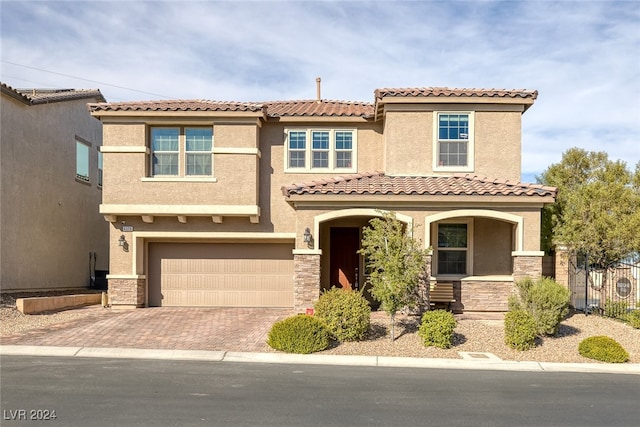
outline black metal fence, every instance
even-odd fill
[[[620,262],[614,266],[607,269],[599,268],[589,264],[588,256],[570,257],[569,270],[569,287],[571,294],[571,305],[574,309],[588,313],[597,313],[611,317],[619,317],[631,310],[640,309],[640,263]]]

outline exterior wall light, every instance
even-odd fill
[[[308,244],[310,244],[312,241],[312,236],[309,228],[307,227],[304,232],[303,239],[304,242]]]
[[[128,248],[129,246],[127,241],[126,240],[124,235],[121,235],[118,241],[118,246],[122,247],[123,249],[123,251],[128,252]]]

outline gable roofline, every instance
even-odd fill
[[[39,89],[35,88],[25,89],[16,89],[2,82],[0,86],[1,93],[19,101],[28,106],[85,99],[96,99],[102,102],[106,101],[99,89]]]
[[[374,93],[376,109],[376,120],[381,119],[384,111],[384,105],[392,103],[490,103],[515,104],[523,105],[525,111],[532,105],[537,98],[538,94],[537,90],[517,89],[490,89],[468,88],[428,87],[422,87],[418,88],[386,88],[376,89]]]
[[[524,89],[465,89],[434,87],[424,87],[422,88],[383,88],[374,90],[375,99],[374,103],[358,101],[346,101],[321,99],[268,101],[260,102],[216,101],[203,99],[193,100],[184,99],[178,100],[157,100],[109,103],[105,102],[88,104],[89,110],[93,116],[134,114],[145,115],[160,113],[221,112],[248,113],[258,113],[266,119],[274,119],[279,120],[307,118],[331,118],[373,120],[381,120],[385,103],[497,103],[523,105],[525,112],[537,98],[538,92]]]

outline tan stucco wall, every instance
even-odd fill
[[[177,179],[171,180],[159,179],[155,181],[149,177],[149,154],[143,152],[115,152],[107,150],[118,150],[118,147],[136,147],[140,150],[148,149],[147,128],[144,123],[124,124],[106,122],[105,126],[104,139],[105,150],[104,157],[105,179],[103,204],[133,204],[152,205],[156,204],[179,205],[257,205],[258,201],[256,169],[259,161],[256,143],[258,129],[256,125],[236,124],[214,125],[214,148],[252,148],[255,152],[241,153],[217,153],[213,155],[213,175],[215,182],[209,180],[193,181]],[[202,125],[207,123],[196,122],[192,125]]]
[[[506,179],[516,182],[520,182],[521,168],[521,108],[500,105],[494,106],[485,104],[481,105],[473,104],[460,106],[433,104],[434,105],[396,106],[386,113],[384,135],[386,163],[385,170],[389,175],[419,175],[448,174],[456,171],[438,172],[433,170],[434,142],[434,114],[438,111],[474,111],[474,167],[472,171],[463,170],[459,172],[473,174],[483,177]]]
[[[314,232],[315,216],[339,209],[362,207],[373,209],[389,209],[411,217],[415,226],[415,237],[423,240],[425,216],[456,209],[494,209],[523,217],[524,251],[539,250],[539,223],[540,207],[533,204],[519,208],[506,208],[503,202],[497,208],[495,201],[469,204],[464,198],[452,203],[422,201],[408,205],[398,205],[393,196],[370,203],[353,203],[348,196],[332,204],[311,207],[299,206],[295,208],[286,202],[281,189],[283,185],[309,182],[346,173],[285,173],[285,131],[287,127],[357,128],[358,172],[384,171],[389,174],[431,175],[432,165],[433,112],[425,111],[395,112],[388,113],[383,136],[382,122],[339,122],[268,121],[262,124],[226,123],[214,125],[214,147],[246,150],[242,153],[215,153],[213,166],[216,182],[156,182],[145,178],[148,155],[143,152],[123,153],[105,152],[105,204],[260,205],[259,223],[251,223],[247,216],[224,217],[221,223],[213,222],[210,216],[189,216],[183,224],[174,216],[155,216],[152,223],[144,223],[140,216],[122,215],[111,225],[112,275],[144,274],[144,263],[138,263],[138,271],[133,271],[133,252],[124,252],[116,243],[121,233],[132,243],[132,234],[120,232],[123,220],[138,232],[235,233],[295,233],[295,249],[308,249],[301,236],[307,226]],[[510,111],[507,107],[489,112],[486,107],[475,115],[476,175],[520,180],[520,111]],[[512,224],[504,221],[476,219],[474,240],[491,248],[476,255],[475,266],[494,259],[496,250],[500,255],[493,267],[477,270],[482,274],[508,274],[511,270]],[[105,146],[147,146],[145,125],[110,124],[105,124]],[[335,225],[363,225],[367,219],[353,218],[328,222],[320,227],[319,246],[322,252],[322,286],[326,287],[328,263],[328,227]],[[212,118],[197,120],[193,123],[215,122]],[[496,153],[500,153],[497,166],[489,160],[496,161]],[[470,111],[475,107],[470,105],[461,110]],[[250,153],[256,147],[261,155]],[[145,252],[144,244],[136,249]],[[449,111],[454,108],[449,104],[445,109]],[[439,110],[437,105],[428,108]]]
[[[97,211],[103,192],[97,185],[97,167],[98,149],[102,141],[102,124],[87,112],[86,103],[94,100],[86,99],[29,106],[2,95],[0,149],[0,233],[0,285],[3,291],[89,287],[89,252],[96,252],[96,270],[108,270],[108,225]],[[76,181],[76,135],[89,143],[90,185]]]
[[[384,132],[386,164],[385,171],[391,175],[422,175],[432,173],[433,112],[429,111],[419,112],[391,112],[387,113]]]
[[[509,223],[485,218],[474,218],[473,237],[473,265],[474,267],[473,274],[477,276],[488,275],[509,275],[512,271],[513,231],[513,225]]]

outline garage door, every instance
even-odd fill
[[[149,248],[149,291],[148,298],[149,306],[203,306],[236,307],[293,307],[293,244],[242,244],[230,243],[220,244],[150,243]]]

